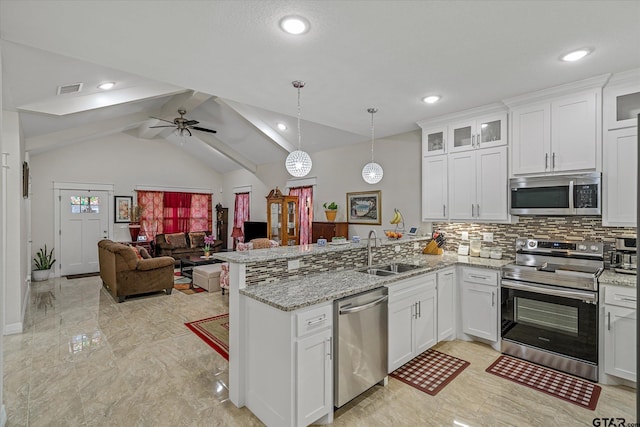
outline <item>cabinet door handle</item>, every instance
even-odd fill
[[[421,301],[418,301],[418,317],[421,318]]]
[[[446,276],[450,276],[453,275],[453,272],[449,272],[442,275]]]
[[[637,301],[636,298],[624,297],[620,297],[620,300],[623,301],[631,302],[635,302]]]
[[[476,216],[479,217],[480,217],[480,209],[479,204],[476,204]]]
[[[315,320],[311,320],[307,322],[307,326],[311,326],[324,322],[326,319],[326,315],[323,314],[316,319]]]
[[[476,143],[478,148],[480,148],[480,144],[481,140],[480,137],[480,133],[478,133],[476,137]]]
[[[555,152],[553,152],[552,155],[552,170],[555,170]]]
[[[472,141],[471,139],[472,147],[475,147],[475,135],[472,135]]]
[[[608,319],[608,323],[607,330],[611,331],[611,325],[610,316],[611,318],[610,314],[612,313],[608,312],[607,315]]]
[[[547,153],[545,153],[545,165],[544,169],[547,170],[548,168],[548,160],[549,154]]]
[[[474,204],[470,205],[472,206],[472,213],[471,211],[472,215],[470,216],[474,217],[475,216],[474,211]]]
[[[487,280],[489,278],[486,276],[482,276],[474,275],[470,274],[469,277],[477,279]]]
[[[446,217],[446,206],[447,205],[443,204],[443,217]]]
[[[492,291],[492,305],[490,306],[494,307],[495,305],[495,292]]]

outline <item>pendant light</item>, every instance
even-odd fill
[[[293,81],[292,83],[293,87],[297,89],[298,93],[297,114],[298,140],[298,149],[292,152],[287,156],[285,164],[287,170],[293,177],[302,177],[307,175],[310,171],[312,167],[312,162],[310,156],[305,152],[301,150],[301,141],[300,118],[301,113],[300,102],[300,89],[304,87],[305,83],[302,81]]]
[[[371,114],[371,162],[365,165],[362,171],[362,176],[365,182],[371,184],[375,184],[381,181],[383,174],[383,170],[380,164],[374,162],[374,115],[378,110],[375,108],[370,108],[366,110]]]

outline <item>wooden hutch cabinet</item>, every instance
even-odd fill
[[[348,222],[312,222],[312,243],[317,243],[317,238],[324,238],[330,241],[334,237],[344,237],[349,240],[348,231]]]
[[[271,191],[267,197],[267,210],[268,238],[278,242],[283,246],[299,244],[299,221],[298,200],[298,196],[284,196],[276,186],[276,189]]]

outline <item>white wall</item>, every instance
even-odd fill
[[[314,220],[325,221],[323,203],[333,201],[339,205],[336,221],[346,221],[346,192],[352,192],[382,190],[382,226],[360,225],[349,225],[349,234],[365,237],[370,229],[375,229],[379,237],[383,236],[383,230],[394,227],[388,223],[392,216],[394,207],[400,209],[406,220],[406,227],[412,225],[421,226],[421,231],[430,232],[430,223],[421,223],[421,132],[418,130],[375,141],[375,161],[383,166],[384,176],[380,183],[373,185],[365,183],[361,176],[362,167],[371,160],[370,141],[364,143],[311,154],[313,165],[309,177],[317,177],[317,185],[314,195]],[[282,162],[275,163],[259,167],[256,175],[243,171],[224,174],[224,205],[229,207],[230,219],[233,214],[233,195],[230,190],[235,186],[252,185],[251,220],[266,221],[266,202],[264,198],[270,190],[277,186],[284,190],[286,181],[291,178],[284,166],[284,153]]]
[[[162,188],[180,192],[180,188],[191,189],[207,189],[213,191],[213,204],[219,203],[219,195],[215,190],[222,187],[222,175],[211,169],[203,163],[165,140],[157,139],[152,140],[140,139],[125,133],[119,133],[98,139],[64,147],[39,154],[31,155],[32,197],[31,207],[32,217],[31,221],[33,245],[34,251],[46,243],[49,248],[54,246],[54,217],[53,182],[71,182],[109,184],[114,185],[114,195],[135,197],[134,187],[139,186]],[[113,228],[111,239],[124,241],[129,239],[128,224],[110,224]]]
[[[6,252],[7,245],[5,233],[5,195],[6,197],[4,172],[2,172],[2,162],[0,159],[0,309],[3,313],[0,313],[0,332],[4,332],[4,319],[5,303],[6,281],[5,270],[7,250]],[[4,388],[3,381],[4,374],[3,349],[3,333],[0,333],[0,427],[4,427],[6,423],[6,411],[3,398],[3,392]],[[4,113],[2,106],[2,101],[3,97],[2,88],[3,84],[0,84],[0,129],[3,129]],[[4,147],[4,137],[0,131],[0,153],[5,152]],[[0,83],[2,80],[2,54],[0,46]]]
[[[26,280],[26,252],[25,201],[22,197],[22,163],[24,159],[19,117],[17,112],[3,111],[2,126],[2,152],[7,154],[6,205],[4,212],[6,216],[6,236],[7,248],[5,262],[5,278],[4,333],[22,333],[24,315],[28,296],[28,284]]]

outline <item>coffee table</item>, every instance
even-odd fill
[[[209,257],[207,258],[199,256],[193,256],[193,255],[186,258],[180,258],[180,270],[181,276],[192,278],[193,268],[197,266],[216,263],[222,261]]]

